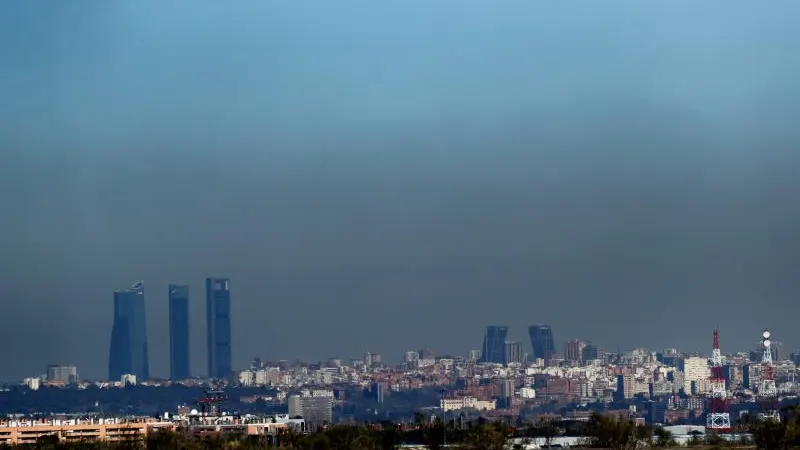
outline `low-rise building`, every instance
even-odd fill
[[[473,409],[481,411],[490,411],[496,409],[496,400],[479,400],[474,397],[457,397],[455,398],[445,398],[440,400],[440,408],[445,412],[464,409]]]
[[[168,421],[161,421],[150,418],[127,419],[115,418],[108,419],[100,418],[88,418],[65,420],[56,419],[44,420],[0,420],[0,444],[14,445],[27,444],[35,444],[38,438],[50,435],[55,436],[62,442],[87,441],[95,440],[106,441],[119,441],[134,438],[142,438],[151,432],[158,429],[175,429],[175,423]]]

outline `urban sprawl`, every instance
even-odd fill
[[[587,341],[569,340],[558,353],[553,329],[543,324],[528,326],[530,344],[508,340],[508,326],[486,326],[482,347],[460,356],[438,355],[430,350],[409,350],[397,366],[386,365],[378,353],[367,351],[360,360],[333,359],[315,364],[254,359],[246,370],[233,370],[231,359],[230,281],[225,278],[206,278],[207,353],[207,378],[193,377],[189,362],[189,287],[171,284],[168,288],[170,335],[170,379],[161,380],[150,377],[145,326],[144,284],[140,281],[114,295],[114,315],[109,355],[109,378],[103,381],[83,380],[74,365],[51,365],[44,375],[27,378],[20,385],[4,387],[0,397],[7,418],[0,420],[0,444],[33,443],[42,436],[56,433],[60,439],[120,439],[124,435],[185,426],[197,431],[234,429],[241,433],[268,436],[283,428],[305,433],[339,423],[383,421],[397,424],[442,421],[456,426],[475,419],[535,423],[543,417],[564,422],[584,422],[597,413],[624,417],[640,425],[657,425],[668,429],[679,440],[698,434],[736,435],[744,424],[758,419],[780,422],[784,405],[796,402],[798,390],[795,380],[800,362],[800,351],[785,356],[769,331],[763,331],[759,347],[742,352],[723,352],[719,331],[709,330],[709,352],[702,354],[669,349],[658,352],[642,349],[611,353]],[[170,409],[152,417],[146,408],[170,405]],[[563,446],[577,443],[566,433],[559,437]],[[28,402],[36,398],[38,410],[32,415]],[[42,405],[53,405],[51,411],[41,411]]]

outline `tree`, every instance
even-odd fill
[[[652,442],[654,434],[654,430],[652,425],[647,424],[643,425],[635,425],[635,436],[638,443],[643,443],[649,446]]]
[[[751,424],[750,429],[753,436],[753,441],[758,448],[773,450],[780,450],[800,446],[800,418],[789,418],[783,422],[767,419]]]
[[[147,435],[145,443],[147,449],[153,449],[176,450],[185,448],[185,443],[181,441],[180,436],[176,433],[164,430],[158,430]]]
[[[507,429],[501,424],[495,425],[485,424],[472,428],[466,437],[466,441],[464,447],[469,450],[503,450],[507,440]]]
[[[590,447],[618,450],[624,450],[635,449],[637,445],[637,432],[635,423],[631,420],[624,420],[620,418],[594,413],[590,418],[587,425],[588,443]]]
[[[378,448],[377,441],[373,433],[373,431],[364,426],[352,425],[337,425],[331,427],[323,433],[328,437],[332,450],[373,450]]]
[[[300,441],[302,440],[303,436],[291,428],[289,428],[278,432],[277,439],[280,446],[284,446],[295,449],[300,448]]]
[[[423,445],[429,450],[438,450],[442,448],[445,437],[445,430],[444,425],[438,418],[432,425],[423,427],[422,436]]]
[[[324,433],[320,432],[321,433],[312,433],[304,436],[298,440],[297,447],[293,447],[302,450],[333,450],[329,437]]]
[[[537,420],[536,424],[532,427],[533,436],[543,438],[545,442],[545,444],[549,446],[554,438],[559,435],[559,431],[553,420],[542,416]]]
[[[705,443],[713,448],[717,448],[726,447],[730,446],[730,442],[718,434],[716,433],[711,433],[706,435],[705,439]]]
[[[56,450],[59,446],[59,439],[58,435],[54,434],[49,434],[39,437],[36,441],[35,448],[38,450]]]
[[[373,435],[364,433],[358,436],[352,441],[347,449],[352,450],[378,450],[380,447],[377,441]]]
[[[383,450],[394,450],[400,443],[401,434],[395,427],[391,422],[383,424],[383,429],[379,432],[378,441],[379,447]]]
[[[653,429],[653,434],[655,438],[654,446],[659,447],[674,447],[678,445],[676,441],[675,441],[671,432],[660,426],[658,426]]]

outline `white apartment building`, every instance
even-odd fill
[[[523,398],[527,399],[531,399],[535,398],[535,390],[531,388],[523,387],[524,388],[520,388],[519,393],[520,397]]]
[[[486,401],[481,401],[474,397],[459,397],[457,398],[448,398],[440,400],[440,408],[445,412],[464,409],[473,409],[481,411],[487,411],[496,409],[496,403],[494,400]]]
[[[698,357],[690,357],[683,360],[684,383],[684,388],[685,392],[690,393],[692,392],[692,382],[694,382],[697,388],[697,393],[702,394],[708,391],[710,372],[710,367],[706,358]]]

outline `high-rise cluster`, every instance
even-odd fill
[[[128,289],[114,293],[114,317],[111,338],[109,358],[109,380],[120,380],[123,375],[133,375],[139,380],[145,380],[150,378],[144,295],[144,283],[138,280]],[[219,378],[227,376],[232,371],[230,301],[230,281],[226,278],[206,278],[206,293],[207,341],[208,377]],[[189,303],[189,286],[172,284],[168,288],[170,339],[170,379],[176,380],[189,378],[191,374],[190,362]]]
[[[508,326],[491,325],[486,327],[484,335],[482,351],[482,361],[503,364],[522,362],[523,358],[520,342],[508,341]],[[529,336],[531,341],[532,353],[527,359],[543,359],[549,365],[556,353],[552,330],[549,325],[538,324],[528,327]]]

